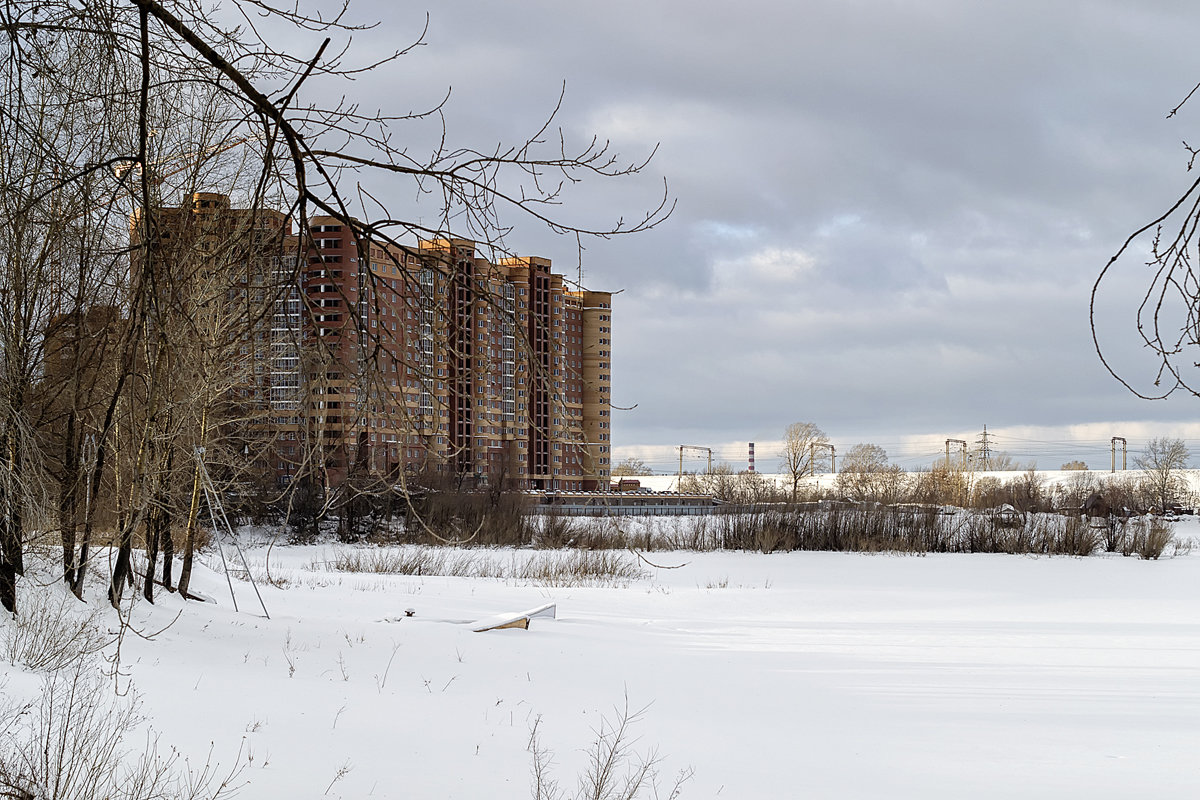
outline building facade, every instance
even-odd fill
[[[280,485],[306,475],[330,490],[350,480],[379,485],[440,479],[475,488],[575,490],[607,490],[610,475],[611,293],[573,289],[544,257],[512,257],[493,263],[480,255],[474,242],[461,239],[421,241],[412,247],[360,239],[333,217],[311,218],[307,242],[297,240],[282,213],[239,210],[222,194],[198,193],[157,212],[150,263],[157,272],[154,306],[162,310],[164,327],[178,316],[219,374],[225,399],[252,408],[240,447],[264,460]],[[133,220],[134,242],[147,241],[144,224]],[[142,278],[135,262],[131,282]]]
[[[335,485],[352,475],[445,477],[478,485],[505,489],[607,489],[610,473],[611,293],[571,289],[545,258],[520,257],[491,262],[477,254],[475,243],[463,239],[423,241],[412,247],[358,240],[334,218],[316,217],[310,221],[311,239],[302,285],[310,325],[306,343],[319,367],[309,370],[308,433],[319,441],[328,483]]]

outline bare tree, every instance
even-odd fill
[[[1143,472],[1143,481],[1154,502],[1160,511],[1166,511],[1170,505],[1180,501],[1187,489],[1187,485],[1181,472],[1187,468],[1190,455],[1189,450],[1182,439],[1163,437],[1150,440],[1141,454],[1134,459],[1135,464]]]
[[[1008,452],[1002,451],[989,452],[985,455],[981,450],[972,450],[969,456],[969,460],[974,470],[979,471],[1014,471],[1021,468]]]
[[[177,197],[219,191],[262,218],[275,210],[294,226],[279,253],[282,265],[265,294],[298,286],[311,236],[307,221],[317,214],[342,226],[359,244],[359,261],[370,259],[374,242],[404,253],[403,236],[446,242],[469,237],[492,259],[511,255],[503,242],[517,216],[575,238],[645,231],[665,218],[672,208],[666,192],[641,213],[598,224],[566,224],[556,214],[564,189],[586,178],[622,177],[642,171],[646,159],[623,160],[603,139],[573,140],[555,126],[556,107],[516,143],[457,149],[442,141],[422,156],[406,148],[401,124],[440,119],[439,107],[415,114],[364,113],[353,101],[323,105],[308,91],[309,78],[347,79],[403,56],[407,48],[365,64],[354,61],[350,39],[366,26],[351,21],[345,9],[333,17],[258,0],[233,0],[225,10],[254,23],[226,28],[199,0],[15,0],[0,7],[0,31],[9,55],[0,71],[6,87],[0,113],[6,145],[0,166],[0,223],[5,229],[6,291],[0,379],[0,601],[11,610],[24,544],[25,517],[43,468],[28,400],[46,326],[61,311],[83,319],[91,306],[106,301],[122,311],[91,371],[106,377],[86,387],[70,383],[54,413],[68,421],[55,428],[60,455],[56,468],[66,581],[80,587],[102,484],[111,479],[118,555],[109,594],[114,605],[135,573],[130,559],[140,533],[150,554],[171,542],[171,520],[182,511],[189,533],[197,526],[192,452],[202,447],[210,454],[240,439],[247,463],[271,448],[253,436],[255,411],[229,406],[246,383],[239,364],[224,323],[198,300],[196,277],[209,279],[217,308],[236,301],[229,293],[253,287],[235,277],[229,263],[254,247],[240,234],[201,252],[195,277],[170,255]],[[390,390],[378,377],[382,363],[413,364],[396,343],[351,314],[346,326],[361,350],[356,402],[370,405]],[[75,239],[126,268],[103,277],[78,268],[79,289],[65,307],[52,279],[64,260],[61,230],[90,224],[92,233]],[[326,442],[318,429],[302,443],[294,478],[322,485]],[[436,278],[477,302],[496,302],[487,282],[446,270]],[[410,191],[427,201],[418,220],[390,211],[381,199]],[[327,37],[310,53],[293,53],[288,27]],[[305,364],[324,381],[331,353],[316,353]],[[411,263],[396,261],[400,284],[419,285]],[[252,334],[270,299],[239,318]],[[136,234],[123,251],[113,250],[114,234],[130,232],[129,218]],[[469,349],[452,338],[445,346],[459,361],[469,357]],[[548,362],[535,364],[532,380],[550,385]],[[226,486],[237,482],[236,458],[227,458]],[[88,69],[67,78],[68,63],[86,64]]]
[[[734,499],[734,492],[737,482],[737,477],[731,465],[726,462],[721,462],[714,465],[709,469],[701,473],[685,473],[679,480],[678,491],[685,493],[707,494],[721,500],[728,501]]]
[[[1055,507],[1060,510],[1078,513],[1082,508],[1085,500],[1088,496],[1101,490],[1100,480],[1087,470],[1072,470],[1072,474],[1064,481],[1058,483],[1053,488]],[[1109,494],[1108,488],[1104,486],[1105,494]],[[1117,505],[1110,498],[1110,504]]]
[[[785,430],[783,450],[780,457],[782,470],[790,482],[790,494],[793,501],[797,498],[800,484],[803,479],[815,473],[815,458],[814,447],[828,444],[828,438],[822,430],[812,422],[798,422],[790,424]]]
[[[886,451],[878,445],[867,443],[853,445],[842,458],[841,468],[835,480],[835,487],[841,493],[855,500],[875,500],[881,502],[894,502],[904,490],[905,476],[904,470],[897,465],[889,464]]]
[[[0,9],[0,30],[8,51],[0,66],[0,80],[5,86],[0,105],[0,217],[4,269],[0,273],[0,483],[0,603],[11,612],[15,602],[13,580],[23,567],[23,547],[29,521],[52,529],[57,516],[63,536],[65,578],[72,583],[76,567],[73,549],[77,518],[74,512],[80,486],[80,453],[89,440],[84,417],[93,399],[66,362],[84,369],[90,344],[81,336],[59,341],[58,362],[48,370],[45,363],[47,329],[55,322],[73,318],[81,331],[87,308],[114,303],[116,284],[112,277],[120,258],[112,233],[114,220],[125,226],[122,217],[107,208],[113,196],[98,177],[117,162],[106,160],[111,153],[121,101],[103,102],[116,76],[113,59],[103,57],[93,35],[84,34],[80,22],[65,25],[40,4],[9,4]],[[43,434],[49,416],[61,413],[58,440],[47,440]],[[46,24],[56,32],[38,37]],[[46,481],[58,481],[58,491],[51,490]]]
[[[849,448],[842,458],[841,473],[867,473],[878,472],[888,467],[888,457],[885,449],[873,443],[858,443]]]
[[[1179,390],[1192,395],[1200,395],[1200,385],[1193,376],[1197,360],[1194,349],[1200,345],[1200,282],[1195,271],[1198,225],[1200,221],[1200,178],[1197,178],[1156,217],[1132,232],[1096,277],[1090,296],[1089,316],[1094,348],[1105,369],[1134,395],[1146,399],[1161,399]],[[1133,319],[1138,342],[1157,361],[1152,387],[1136,385],[1123,369],[1110,361],[1100,340],[1100,317],[1099,296],[1106,283],[1117,274],[1131,272],[1148,276]],[[1173,118],[1200,90],[1198,83],[1166,117]],[[1200,150],[1185,141],[1188,171],[1194,167]]]
[[[628,457],[620,462],[612,468],[611,474],[614,476],[641,476],[653,474],[643,460],[632,457]]]

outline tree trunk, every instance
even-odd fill
[[[16,571],[6,560],[0,558],[0,596],[0,606],[10,614],[16,616]]]
[[[14,435],[10,433],[6,440],[6,472],[2,495],[4,499],[0,533],[0,558],[3,562],[3,573],[0,577],[0,598],[11,598],[11,604],[0,599],[8,610],[15,613],[16,594],[15,579],[17,575],[24,575],[23,552],[23,517],[21,509],[23,494],[20,490],[22,474],[20,453]],[[7,428],[10,432],[16,429],[16,420],[10,417]]]
[[[77,565],[75,554],[77,539],[76,515],[78,472],[78,456],[76,438],[76,417],[73,409],[67,416],[63,457],[63,467],[60,486],[59,519],[63,552],[63,579],[66,584],[73,587],[76,581]]]
[[[153,577],[156,570],[160,527],[159,518],[162,510],[155,504],[146,516],[144,525],[145,533],[146,558],[147,562],[145,579],[143,583],[143,595],[148,602],[153,603],[154,599],[154,593],[153,588],[154,584]],[[160,497],[157,493],[156,500]]]
[[[7,515],[0,515],[0,605],[11,614],[16,615],[16,578],[17,570],[12,557],[14,544],[10,521]],[[7,500],[7,494],[0,486],[0,506],[5,505],[3,501]]]
[[[152,510],[143,510],[141,514],[134,514],[131,501],[128,520],[120,528],[117,557],[110,580],[109,599],[114,608],[119,608],[125,582],[133,586],[133,571],[131,562],[132,540],[134,529],[152,514]],[[131,490],[140,483],[143,508],[146,504],[146,498],[153,497],[153,492],[145,485],[151,480],[144,475],[150,460],[147,456],[147,449],[153,447],[152,440],[155,423],[153,414],[148,421],[143,436],[145,437],[137,458],[134,474],[143,476],[140,481],[131,482]]]
[[[200,456],[196,456],[196,462],[193,468],[193,483],[185,532],[184,548],[178,587],[179,592],[187,598],[193,563],[200,504],[201,482],[201,467]],[[207,435],[207,406],[202,410],[199,442],[205,443]]]
[[[166,459],[166,489],[163,493],[163,504],[161,508],[160,518],[159,542],[163,555],[162,578],[162,585],[169,592],[173,592],[172,581],[172,563],[174,554],[173,531],[172,493],[170,489],[172,482],[175,450],[172,446],[168,451]]]
[[[125,583],[132,582],[132,573],[131,558],[133,525],[127,525],[120,533],[117,558],[113,570],[108,594],[110,603],[114,608],[119,609]]]
[[[89,550],[93,524],[90,512],[85,517],[82,535],[80,543],[78,566],[70,587],[73,594],[79,599],[83,600],[83,586],[88,564]]]
[[[90,466],[91,473],[88,477],[87,500],[83,523],[76,579],[71,588],[76,597],[82,600],[85,575],[88,567],[89,550],[93,531],[97,504],[93,499],[98,497],[102,482],[108,450],[108,440],[106,432],[115,425],[116,437],[119,441],[119,427],[115,424],[120,394],[119,388],[114,393],[105,416],[102,432],[96,443],[94,461]],[[118,484],[115,496],[118,509],[118,531],[120,518],[119,511],[120,493]],[[119,458],[115,458],[118,467],[113,473],[119,473]],[[117,381],[119,387],[123,386],[123,378]]]
[[[172,514],[169,508],[163,511],[163,525],[161,535],[161,541],[163,557],[162,574],[162,585],[168,592],[174,592],[175,590],[172,584],[172,577],[174,548],[172,526]]]

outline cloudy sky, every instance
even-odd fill
[[[452,89],[445,115],[451,143],[488,147],[532,133],[567,87],[558,122],[569,141],[583,143],[596,133],[634,161],[659,148],[644,176],[572,187],[560,215],[569,222],[593,227],[654,205],[665,176],[677,207],[670,219],[648,234],[584,243],[584,283],[615,292],[614,402],[635,410],[617,413],[614,434],[616,457],[639,456],[660,470],[674,470],[678,444],[710,446],[718,459],[743,467],[747,442],[757,442],[759,469],[771,469],[786,425],[809,420],[824,429],[841,452],[856,442],[877,442],[905,467],[929,464],[951,437],[976,441],[984,425],[1016,460],[1051,469],[1074,457],[1107,468],[1111,436],[1126,437],[1131,454],[1153,436],[1184,436],[1200,457],[1200,398],[1140,401],[1107,375],[1092,349],[1087,308],[1093,280],[1127,235],[1168,207],[1191,181],[1182,140],[1197,140],[1200,100],[1169,121],[1166,114],[1200,81],[1200,6],[1193,2],[1024,0],[807,0],[803,2],[445,2],[430,7],[426,44],[387,71],[347,87],[393,112],[422,108]],[[1133,310],[1147,275],[1136,256],[1120,264],[1100,298],[1102,344],[1132,381],[1151,390],[1154,364],[1134,344]],[[379,4],[356,7],[384,24],[356,41],[365,53],[404,45],[424,26],[426,9]],[[510,248],[551,258],[567,275],[576,273],[575,243],[513,215]]]

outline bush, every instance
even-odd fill
[[[1132,530],[1123,543],[1122,552],[1126,556],[1136,554],[1141,558],[1157,560],[1174,538],[1174,532],[1169,523],[1153,518],[1140,518],[1132,524]]]
[[[530,519],[527,497],[521,494],[498,492],[464,491],[448,484],[435,489],[415,490],[402,502],[405,516],[402,532],[385,539],[377,536],[377,540],[415,544],[429,544],[487,546],[526,546],[532,543],[536,535],[535,527]]]
[[[1088,520],[1073,516],[1064,518],[1065,524],[1061,536],[1056,541],[1054,548],[1046,552],[1070,555],[1083,556],[1091,555],[1097,548],[1101,540],[1101,533],[1090,526]]]
[[[528,749],[531,754],[532,800],[635,800],[642,797],[675,800],[681,796],[683,786],[693,775],[691,768],[680,771],[664,796],[659,789],[659,769],[662,759],[654,748],[641,754],[634,749],[637,742],[632,730],[644,717],[645,710],[631,711],[626,700],[624,707],[617,707],[612,718],[605,717],[593,732],[595,737],[585,751],[587,766],[577,777],[577,789],[573,794],[567,795],[550,773],[554,754],[541,745],[540,736],[541,716],[536,717],[531,729]]]
[[[715,516],[716,539],[725,548],[769,552],[792,550],[925,553],[934,552],[1089,555],[1098,547],[1102,535],[1079,518],[1043,513],[1000,515],[990,512],[972,512],[917,505],[885,506],[870,504],[825,503],[778,506]]]
[[[234,793],[239,766],[221,778],[210,760],[198,773],[189,771],[174,750],[164,757],[158,753],[157,740],[151,735],[143,752],[131,761],[127,756],[125,741],[141,724],[134,697],[116,697],[89,659],[78,659],[70,668],[45,675],[39,700],[23,707],[0,709],[0,717],[6,720],[0,727],[0,797],[41,800],[195,800],[220,798]]]
[[[15,617],[10,617],[4,626],[2,639],[4,658],[14,665],[38,672],[52,672],[66,669],[82,659],[101,650],[108,641],[98,625],[98,612],[83,605],[65,590],[56,585],[42,589],[31,588],[23,596]]]

